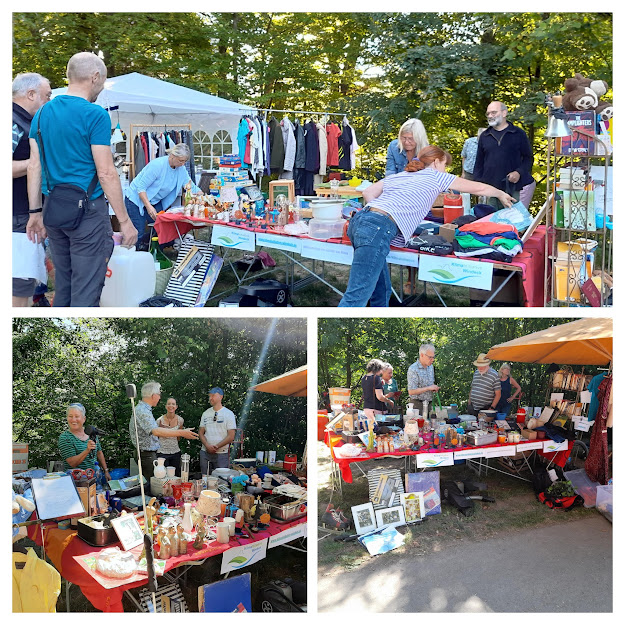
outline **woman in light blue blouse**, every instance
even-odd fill
[[[158,212],[170,207],[183,187],[190,181],[190,177],[185,166],[190,157],[189,147],[184,142],[176,145],[168,151],[168,156],[159,157],[149,162],[133,180],[125,192],[125,204],[129,216],[138,233],[137,250],[147,250],[149,246],[149,235],[144,231],[149,218],[155,220]],[[191,181],[191,188],[194,193],[201,193],[201,189]]]
[[[418,119],[413,118],[406,121],[400,128],[397,139],[390,142],[387,152],[386,170],[385,175],[387,176],[399,173],[404,171],[406,166],[419,152],[423,148],[430,144],[423,123]]]

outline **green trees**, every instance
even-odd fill
[[[13,439],[30,443],[31,466],[44,466],[45,460],[58,459],[57,438],[66,426],[65,411],[69,403],[79,401],[85,406],[88,421],[107,432],[102,441],[105,454],[113,466],[126,466],[132,452],[128,431],[131,406],[123,391],[126,383],[135,383],[139,392],[142,384],[152,378],[162,383],[163,399],[154,412],[157,417],[164,413],[164,403],[169,395],[176,398],[186,425],[197,428],[202,412],[208,408],[208,391],[213,385],[225,389],[224,404],[236,413],[238,426],[245,431],[244,453],[251,454],[257,450],[276,449],[279,457],[286,452],[302,453],[306,434],[306,400],[248,391],[250,386],[303,365],[306,361],[306,323],[300,319],[266,320],[156,319],[42,319],[14,319],[13,328]],[[182,440],[181,446],[195,458],[199,455],[199,443]]]
[[[405,405],[408,367],[418,359],[418,351],[421,344],[432,343],[436,348],[435,372],[437,384],[441,387],[440,396],[443,404],[458,403],[461,410],[465,409],[474,368],[472,363],[481,352],[487,352],[491,346],[570,320],[535,318],[442,318],[433,319],[411,318],[345,318],[345,319],[319,319],[318,362],[318,393],[322,393],[331,387],[347,387],[352,389],[352,396],[358,402],[361,396],[360,378],[365,372],[366,363],[372,358],[378,358],[391,363]],[[512,375],[523,388],[523,405],[537,406],[544,404],[548,381],[547,366],[512,362]],[[493,362],[493,366],[496,370],[502,364]]]

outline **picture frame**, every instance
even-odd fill
[[[422,520],[425,516],[424,493],[421,491],[419,492],[401,493],[401,502],[404,509],[405,522],[408,524]]]
[[[144,534],[134,514],[128,514],[116,518],[111,521],[111,523],[121,543],[124,550],[127,551],[143,543]]]
[[[378,528],[389,527],[397,527],[406,523],[404,513],[404,509],[402,505],[376,510],[375,515]]]
[[[371,502],[367,502],[367,503],[351,507],[353,521],[357,534],[364,534],[373,531],[377,528],[375,511]]]

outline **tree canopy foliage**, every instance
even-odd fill
[[[360,381],[369,360],[376,358],[389,362],[394,368],[394,377],[402,394],[402,406],[407,400],[407,370],[419,357],[419,346],[430,342],[436,347],[435,381],[441,388],[439,395],[444,406],[455,402],[463,411],[466,407],[474,368],[472,363],[480,353],[487,353],[492,346],[544,329],[570,321],[570,319],[532,318],[335,318],[319,320],[318,341],[318,393],[323,393],[332,387],[352,388],[352,397],[358,402],[362,397]],[[547,365],[509,363],[512,367],[511,375],[522,386],[522,404],[532,406],[544,405],[548,388]],[[595,367],[586,367],[585,372],[593,374]],[[497,370],[502,363],[493,362],[491,366]]]
[[[163,393],[160,404],[153,410],[156,418],[164,414],[167,396],[175,396],[186,427],[198,427],[202,412],[209,408],[208,391],[216,385],[225,390],[224,404],[236,414],[238,427],[244,430],[244,456],[254,455],[257,450],[276,450],[279,458],[286,452],[303,453],[306,436],[306,399],[280,396],[249,390],[251,386],[306,364],[306,321],[299,319],[134,319],[122,318],[100,319],[16,318],[13,322],[13,439],[22,442],[30,442],[30,466],[44,466],[47,460],[58,459],[57,437],[67,427],[66,410],[68,404],[78,401],[86,407],[87,421],[108,433],[101,440],[109,465],[124,467],[133,453],[128,431],[131,407],[125,393],[125,384],[135,383],[139,394],[142,384],[149,380],[160,381]],[[199,459],[200,442],[179,439],[181,448]]]
[[[449,149],[455,159],[455,173],[460,173],[460,152],[464,141],[485,124],[485,110],[490,100],[500,99],[510,107],[509,119],[525,129],[535,150],[537,175],[540,179],[545,144],[541,134],[546,125],[545,93],[563,90],[564,80],[577,72],[612,83],[612,13],[261,13],[13,13],[13,72],[37,71],[50,78],[53,87],[63,86],[66,62],[73,53],[87,49],[102,55],[111,77],[135,71],[257,107],[281,109],[346,112],[357,131],[362,150],[362,167],[369,178],[383,174],[385,149],[406,118],[422,118],[432,142]]]

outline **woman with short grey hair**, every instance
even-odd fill
[[[149,234],[145,232],[149,219],[156,220],[158,212],[166,210],[172,205],[178,195],[189,182],[193,193],[203,193],[191,180],[185,165],[190,158],[190,149],[185,143],[179,143],[169,150],[167,156],[159,157],[150,161],[132,181],[124,194],[125,205],[129,216],[138,233],[137,250],[145,250],[149,249]]]

